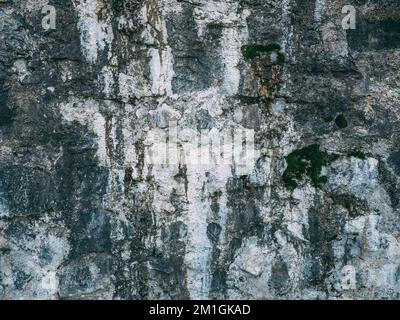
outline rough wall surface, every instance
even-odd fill
[[[0,299],[261,299],[265,298],[324,299],[400,299],[400,2],[396,0],[39,0],[0,0]],[[195,136],[202,129],[215,134],[227,128],[254,129],[257,158],[252,170],[242,172],[240,166],[221,164],[215,153],[208,164],[199,165],[179,155],[177,165],[152,165],[146,159],[146,151],[155,142],[149,138],[149,132],[170,132],[170,123],[178,122],[178,144],[197,148]],[[342,29],[342,7],[348,3],[356,7],[356,29]],[[44,30],[42,8],[48,4],[56,7],[56,29]]]

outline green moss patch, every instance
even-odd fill
[[[285,57],[284,53],[280,52],[278,52],[278,56],[277,61],[279,65],[283,65],[285,62]]]
[[[343,129],[347,127],[348,125],[348,123],[344,115],[342,114],[341,114],[337,116],[335,120],[335,124],[340,128]]]
[[[359,150],[353,150],[347,153],[348,158],[349,157],[353,157],[363,160],[367,159],[367,158],[366,154]]]
[[[298,182],[304,179],[305,175],[311,179],[312,184],[316,187],[320,184],[327,182],[327,177],[320,175],[322,167],[323,166],[337,159],[337,155],[329,154],[320,150],[320,145],[314,144],[294,151],[286,157],[287,167],[282,176],[284,182],[287,188],[294,189],[298,186]]]

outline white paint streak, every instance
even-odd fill
[[[314,17],[314,18],[316,22],[320,22],[324,13],[325,9],[325,0],[316,0],[315,4]]]
[[[291,0],[282,0],[281,4],[282,8],[281,28],[282,30],[283,36],[282,34],[281,44],[282,50],[286,53],[288,58],[291,59],[295,60],[295,57],[293,55],[293,25],[291,22],[291,12],[290,14],[291,6]]]
[[[81,2],[76,8],[79,17],[78,26],[80,33],[81,51],[87,61],[93,64],[97,61],[99,52],[104,50],[108,46],[109,51],[113,38],[113,33],[110,21],[100,21],[97,14],[104,6],[102,2],[97,0],[87,0]],[[110,57],[110,51],[109,53],[109,59]]]
[[[172,80],[174,76],[174,68],[173,70],[174,61],[171,49],[168,44],[168,37],[166,24],[164,20],[164,14],[167,9],[168,4],[160,1],[149,1],[145,2],[141,10],[141,16],[142,24],[146,27],[142,35],[142,37],[145,43],[158,47],[149,49],[148,55],[150,60],[149,63],[151,79],[151,88],[150,90],[153,95],[163,95],[172,96]]]
[[[160,50],[156,49],[149,49],[150,61],[150,71],[152,82],[151,92],[155,95],[163,95],[172,96],[172,80],[174,76],[172,51],[170,47],[168,47],[164,50]]]

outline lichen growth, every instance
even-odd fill
[[[348,123],[344,115],[342,114],[341,114],[337,116],[335,120],[335,124],[340,128],[343,129],[347,127],[348,125]]]
[[[320,144],[314,144],[294,151],[286,157],[287,167],[282,176],[284,182],[287,188],[294,189],[298,186],[298,181],[301,181],[306,174],[311,179],[312,185],[316,187],[327,182],[327,177],[320,175],[322,167],[323,166],[337,159],[338,155],[330,154],[320,150]]]

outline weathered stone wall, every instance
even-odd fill
[[[5,299],[37,298],[52,299],[188,299],[207,298],[248,299],[277,298],[333,299],[340,298],[373,299],[400,298],[400,4],[398,0],[9,0],[0,0],[0,298]],[[147,150],[158,141],[149,139],[150,132],[166,133],[178,121],[178,144],[198,150],[196,136],[201,129],[215,135],[224,130],[249,129],[255,132],[256,165],[248,172],[238,165],[223,164],[217,151],[205,165],[184,159],[180,148],[177,164],[155,165],[148,162]],[[342,7],[349,4],[356,8],[356,29],[342,29]],[[56,9],[56,29],[44,30],[42,8],[48,4]]]

